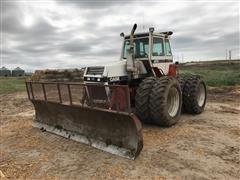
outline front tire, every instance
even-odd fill
[[[158,125],[167,127],[171,126],[176,123],[179,119],[181,114],[182,99],[181,88],[177,79],[172,77],[164,76],[157,80],[153,86],[152,91],[150,95],[150,111],[151,117],[154,123]]]
[[[149,106],[149,94],[151,93],[153,85],[156,82],[157,78],[155,77],[148,77],[142,81],[137,89],[135,100],[135,103],[136,113],[140,120],[144,123],[151,123],[151,120]]]

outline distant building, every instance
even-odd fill
[[[18,67],[12,70],[12,76],[24,76],[25,75],[25,71],[22,69]]]
[[[11,71],[5,67],[1,67],[3,68],[0,68],[0,76],[6,76],[4,77],[11,76]]]

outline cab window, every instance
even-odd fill
[[[172,56],[171,48],[170,43],[168,39],[165,39],[166,53],[167,56]]]
[[[164,52],[163,39],[161,38],[153,37],[153,43],[152,52],[152,56],[164,56]]]

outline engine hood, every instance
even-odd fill
[[[123,76],[127,76],[126,67],[126,60],[122,60],[124,61],[120,61],[106,65],[104,70],[104,74],[102,74],[106,77],[110,77]]]
[[[112,77],[127,76],[126,67],[126,60],[122,60],[122,61],[113,62],[106,65],[100,66],[90,66],[86,68],[84,75],[86,77]],[[101,68],[102,70],[102,71],[100,70]]]

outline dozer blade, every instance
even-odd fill
[[[128,112],[124,112],[108,109],[79,105],[55,102],[48,100],[54,93],[47,93],[46,85],[39,86],[43,88],[43,96],[45,100],[41,100],[41,98],[36,98],[36,92],[34,95],[34,89],[37,89],[39,95],[39,87],[37,87],[33,87],[37,84],[27,83],[28,94],[35,108],[35,118],[33,126],[73,140],[87,144],[110,153],[131,159],[135,159],[139,154],[143,146],[142,129],[141,124],[137,117],[132,113]],[[75,97],[71,93],[71,98]],[[63,95],[63,92],[59,93]]]

